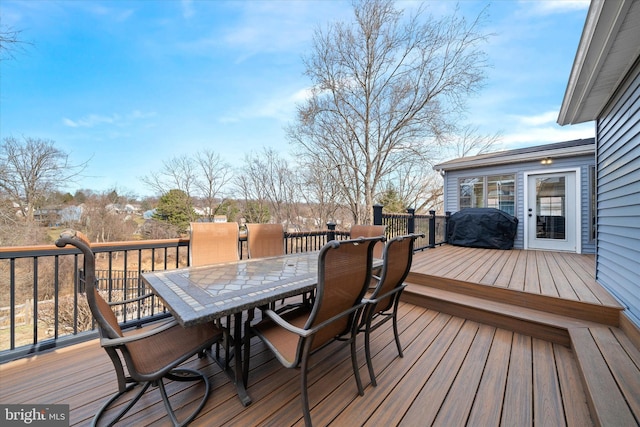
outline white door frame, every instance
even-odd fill
[[[581,224],[582,214],[581,191],[581,167],[576,168],[569,168],[549,169],[526,172],[523,173],[524,185],[524,213],[523,211],[524,219],[523,229],[524,239],[524,249],[529,249],[529,222],[536,219],[532,216],[530,218],[528,214],[529,204],[529,176],[562,173],[566,173],[575,172],[575,201],[576,205],[574,222],[575,224],[575,241],[576,245],[575,252],[581,254]]]

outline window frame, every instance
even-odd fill
[[[509,212],[498,207],[497,209],[501,210],[509,215],[516,216],[518,202],[517,197],[517,173],[494,173],[490,174],[479,174],[457,177],[457,197],[458,211],[468,207],[475,207],[473,206],[462,206],[463,197],[462,194],[462,185],[474,179],[480,180],[482,185],[474,185],[474,188],[482,188],[482,206],[474,206],[477,207],[487,207],[489,199],[488,195],[489,177],[501,177],[510,176],[513,180],[513,212]],[[476,199],[475,194],[469,195],[469,200]]]

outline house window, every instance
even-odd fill
[[[463,178],[459,179],[459,209],[474,207],[487,207],[499,209],[515,216],[515,175],[510,174],[508,175],[498,175],[482,176]]]
[[[487,207],[499,209],[508,213],[511,215],[515,215],[515,175],[496,175],[487,177]]]
[[[484,200],[484,177],[475,177],[471,178],[464,178],[460,180],[460,209],[467,208],[485,207]]]

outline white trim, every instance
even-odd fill
[[[638,3],[634,0],[592,0],[576,54],[557,121],[559,125],[575,124],[593,120],[599,117],[622,80],[640,53],[637,41],[640,34],[640,26],[636,18]]]
[[[581,167],[576,168],[556,169],[523,172],[523,179],[523,249],[529,249],[528,233],[529,227],[529,217],[528,213],[529,205],[529,187],[528,183],[530,175],[542,175],[571,172],[575,172],[575,199],[576,207],[575,214],[576,218],[574,219],[576,229],[575,242],[576,245],[575,252],[580,254],[582,247],[581,233],[582,219],[582,210],[581,187],[582,184]]]
[[[595,138],[587,138],[582,141],[593,140],[592,142],[575,146],[560,148],[546,148],[540,145],[539,150],[522,153],[519,149],[505,151],[501,151],[466,157],[458,158],[434,165],[434,170],[450,171],[490,166],[496,166],[505,164],[522,163],[533,161],[538,161],[545,157],[549,157],[553,159],[576,157],[587,155],[594,155],[596,146],[595,143]]]

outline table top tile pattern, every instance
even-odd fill
[[[142,278],[166,304],[182,325],[188,326],[233,314],[290,296],[310,291],[316,286],[317,278],[318,252],[303,253],[269,258],[246,260],[237,262],[164,271],[143,273]]]

